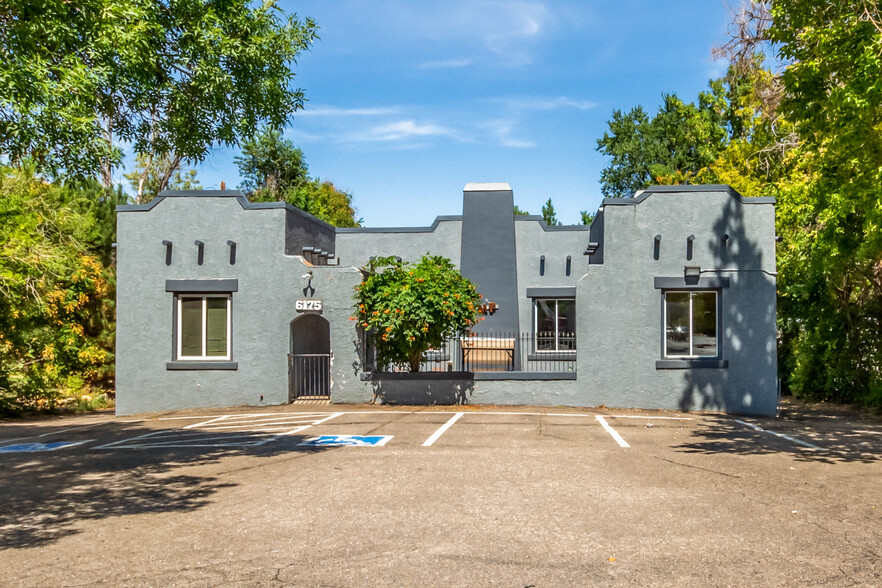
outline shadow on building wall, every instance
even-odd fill
[[[429,405],[468,405],[474,388],[473,374],[468,372],[376,373],[372,374],[371,384],[373,391],[372,402],[384,404]]]
[[[777,396],[777,356],[775,336],[776,312],[775,285],[767,283],[769,276],[762,271],[763,250],[749,238],[745,229],[744,206],[735,198],[728,198],[721,214],[713,224],[712,236],[707,244],[710,251],[714,251],[711,267],[702,269],[702,276],[731,278],[731,287],[721,289],[719,308],[722,319],[718,324],[720,330],[717,335],[722,359],[729,361],[729,368],[693,368],[684,370],[680,404],[682,410],[722,410],[732,413],[774,413]],[[735,269],[739,271],[704,272],[710,268]],[[732,373],[745,375],[736,379]],[[772,289],[772,296],[767,291],[768,287]],[[737,297],[736,305],[731,299]]]

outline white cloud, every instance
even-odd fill
[[[398,113],[399,109],[395,107],[352,108],[344,108],[333,106],[320,106],[311,107],[307,105],[305,109],[297,112],[295,116],[300,117],[310,116],[314,117],[323,116],[341,117],[356,116],[362,117],[385,116]]]
[[[460,68],[469,66],[475,62],[471,59],[451,59],[449,60],[445,60],[431,61],[423,63],[418,66],[421,69],[439,69]]]
[[[496,119],[484,123],[480,126],[490,131],[496,138],[501,146],[515,148],[531,148],[535,147],[535,143],[526,140],[518,139],[512,136],[515,128],[514,122],[506,119]]]
[[[368,141],[399,141],[419,137],[423,138],[437,136],[446,137],[463,140],[456,132],[448,128],[433,124],[418,124],[413,120],[402,120],[373,127],[366,132],[356,137],[357,140]]]
[[[423,45],[447,49],[455,46],[459,53],[468,52],[469,59],[456,59],[445,56],[425,63],[452,64],[459,68],[464,60],[470,63],[488,62],[510,66],[526,65],[535,62],[535,45],[547,36],[550,29],[559,22],[554,13],[546,7],[545,3],[531,0],[463,0],[427,1],[388,0],[379,7],[370,3],[371,10],[385,15],[388,34],[398,39],[418,39]]]
[[[565,109],[587,110],[596,107],[596,103],[585,100],[578,100],[563,96],[557,97],[510,98],[503,98],[499,100],[513,110],[518,111],[547,111]]]

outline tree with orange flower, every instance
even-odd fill
[[[446,339],[467,334],[480,319],[480,296],[475,285],[461,274],[449,259],[441,256],[432,256],[427,253],[416,263],[403,262],[397,257],[374,258],[362,271],[365,279],[356,289],[356,320],[359,327],[374,334],[378,365],[406,365],[412,373],[419,371],[423,355],[427,350],[441,347]]]

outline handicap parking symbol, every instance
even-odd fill
[[[0,453],[15,453],[38,452],[52,451],[63,448],[79,445],[89,442],[93,440],[85,440],[87,441],[66,442],[62,441],[46,443],[27,443],[11,445],[0,447]]]
[[[376,435],[372,436],[352,435],[320,435],[322,436],[313,437],[298,444],[298,446],[329,447],[327,446],[359,446],[364,447],[371,446],[375,447],[384,445],[394,436],[390,435]]]

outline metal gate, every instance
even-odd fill
[[[288,365],[290,401],[307,398],[324,399],[330,399],[330,354],[288,354]]]

